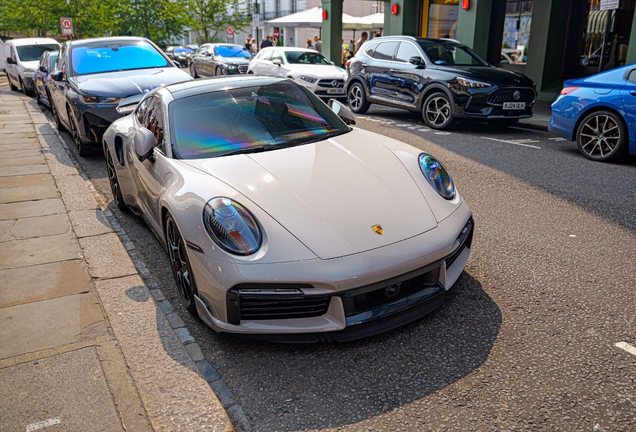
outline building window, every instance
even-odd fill
[[[427,36],[430,38],[448,38],[457,39],[457,26],[459,11],[459,0],[430,0],[429,5],[428,17]]]

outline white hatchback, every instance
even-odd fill
[[[48,38],[25,38],[9,40],[5,43],[3,59],[6,61],[5,68],[11,90],[15,91],[20,90],[26,94],[32,94],[34,89],[33,76],[39,65],[40,58],[45,51],[56,51],[60,49],[60,45],[56,40]]]
[[[336,66],[319,52],[311,49],[288,47],[268,47],[260,51],[249,64],[248,74],[260,75],[289,78],[306,87],[319,97],[346,98],[344,84],[347,76],[345,70]]]

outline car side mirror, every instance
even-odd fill
[[[409,63],[418,66],[424,66],[424,63],[421,57],[419,56],[414,56],[410,58],[409,59]]]
[[[154,162],[152,156],[154,152],[154,148],[158,145],[155,137],[153,133],[149,130],[145,128],[141,128],[140,131],[142,134],[141,140],[135,140],[135,151],[140,162],[147,160]]]
[[[55,81],[62,81],[64,80],[63,75],[63,71],[59,70],[55,71],[50,74],[51,78]]]
[[[211,53],[207,52],[205,54],[206,57],[210,57],[213,55]]]
[[[273,64],[279,66],[283,65],[282,64],[281,60],[277,59],[275,60],[273,60]]]
[[[47,71],[46,67],[45,66],[41,66],[40,65],[39,70],[42,72],[46,73]]]
[[[330,99],[328,102],[328,106],[332,109],[332,111],[336,114],[348,125],[355,125],[356,123],[354,114],[349,110],[346,106],[334,99]]]
[[[6,59],[6,63],[8,64],[12,64],[13,65],[17,64],[15,60],[11,57],[7,57]]]

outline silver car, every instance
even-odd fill
[[[470,253],[473,228],[472,213],[455,188],[451,177],[436,158],[402,142],[356,128],[353,114],[343,105],[333,100],[331,109],[306,88],[288,79],[239,76],[186,82],[158,88],[144,97],[132,114],[115,121],[104,135],[104,149],[112,191],[118,208],[141,214],[167,250],[182,304],[216,331],[250,335],[277,341],[353,340],[392,329],[417,319],[437,308],[461,275]]]

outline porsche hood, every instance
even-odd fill
[[[379,142],[362,136],[355,131],[321,142],[266,152],[198,160],[183,160],[188,164],[204,171],[233,187],[254,203],[242,202],[248,209],[255,204],[264,210],[321,259],[330,259],[378,248],[407,239],[435,228],[438,224],[421,192],[403,165],[391,151]]]

